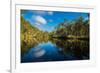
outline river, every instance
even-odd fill
[[[55,39],[51,39],[53,40],[49,40],[45,42],[42,42],[44,41],[38,43],[38,44],[31,47],[32,48],[27,48],[29,49],[25,52],[20,52],[22,53],[21,58],[21,63],[37,62],[41,62],[54,61],[65,61],[80,60],[89,60],[89,41],[85,40],[69,40]]]

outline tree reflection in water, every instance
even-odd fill
[[[27,45],[27,43],[25,44],[26,43],[22,43],[21,52],[21,59],[22,59],[24,55],[28,54],[29,51],[31,50],[31,51],[31,52],[34,56],[34,58],[43,58],[41,57],[46,55],[45,54],[49,52],[45,51],[47,50],[43,48],[43,46],[44,46],[46,45],[42,45],[42,47],[42,48],[37,46],[42,43],[43,43],[47,44],[49,40],[49,42],[53,45],[53,50],[54,49],[59,53],[57,54],[62,55],[59,57],[64,56],[62,57],[66,57],[62,59],[61,57],[61,61],[64,60],[84,60],[89,59],[89,41],[88,40],[84,40],[70,39],[63,39],[53,38],[48,40],[42,41],[44,40],[38,40],[38,42],[34,41],[32,41],[31,45]],[[56,59],[49,58],[51,56],[46,56],[44,60],[42,59],[44,61],[49,61],[47,60],[53,61]],[[57,52],[53,52],[52,51],[52,47],[51,49],[49,46],[49,44],[47,48],[46,46],[47,49],[49,47],[49,50],[52,54],[53,56],[53,53],[56,53]],[[59,59],[60,61],[60,57]],[[58,59],[56,60],[58,61]],[[31,49],[32,49],[34,50],[32,50]],[[41,60],[40,61],[41,63]]]
[[[64,40],[56,39],[52,39],[52,43],[55,44],[56,44],[57,48],[58,46],[59,52],[60,54],[67,55],[69,54],[75,57],[79,60],[84,59],[89,59],[89,41],[87,40]]]

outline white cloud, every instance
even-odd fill
[[[84,20],[88,20],[90,18],[86,17],[85,18]]]
[[[34,16],[33,18],[35,21],[37,25],[46,24],[47,24],[47,23],[46,19],[41,16]]]
[[[49,15],[53,15],[53,12],[51,11],[48,12]]]
[[[44,50],[40,48],[35,48],[38,50],[33,51],[33,56],[38,58],[39,57],[43,56],[45,54],[45,50]]]
[[[37,25],[42,25],[40,23],[36,22],[34,23]]]
[[[33,14],[35,12],[37,14],[41,15],[45,15],[45,11],[33,11]]]
[[[40,15],[44,15],[48,14],[49,15],[53,15],[53,12],[51,11],[33,11],[33,13]]]

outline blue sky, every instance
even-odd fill
[[[53,11],[43,11],[39,10],[41,11],[31,10],[21,10],[21,16],[23,16],[25,20],[30,22],[32,26],[34,26],[41,30],[50,32],[55,29],[55,28],[59,23],[64,22],[64,19],[71,21],[75,20],[76,19],[81,16],[85,19],[88,19],[88,14],[90,13],[78,12],[67,12]]]

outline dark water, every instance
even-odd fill
[[[65,40],[53,39],[46,42],[42,42],[44,41],[38,43],[38,44],[33,46],[30,48],[28,48],[24,53],[22,49],[21,53],[22,53],[21,57],[21,61],[22,63],[35,62],[39,62],[54,61],[66,61],[70,60],[68,61],[73,60],[88,60],[89,58],[89,41],[85,40]]]

